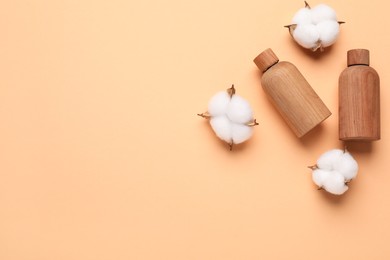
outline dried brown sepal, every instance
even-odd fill
[[[319,41],[317,42],[315,47],[311,49],[313,52],[317,51],[319,49],[322,53],[324,50],[324,48],[321,42],[322,41]]]
[[[246,124],[246,125],[251,127],[259,125],[259,124],[256,120],[255,118],[254,120],[253,120]]]
[[[234,143],[232,142],[230,143],[229,144],[229,150],[232,151]]]
[[[309,169],[314,170],[318,169],[318,166],[316,165],[312,165],[314,166],[308,166]]]
[[[305,5],[305,8],[311,9],[310,5],[306,2],[308,1],[304,1]]]
[[[293,35],[293,33],[297,26],[297,24],[292,24],[288,25],[284,26],[284,27],[289,29],[289,32],[292,37]]]
[[[348,184],[353,180],[351,179],[347,181],[345,181],[345,185],[348,186]]]
[[[232,84],[231,88],[227,89],[227,91],[230,97],[232,97],[235,93],[236,91],[234,87],[234,84]]]
[[[197,115],[206,119],[212,118],[211,117],[211,115],[207,112],[203,112],[205,113],[197,114]]]

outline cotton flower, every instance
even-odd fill
[[[323,49],[335,43],[338,37],[340,24],[345,23],[338,21],[335,11],[327,5],[323,4],[318,5],[313,8],[312,9],[305,0],[305,7],[300,9],[294,16],[292,20],[292,24],[284,27],[289,28],[290,33],[296,42],[303,47],[315,51],[319,49],[323,52]]]
[[[229,144],[231,150],[233,145],[241,143],[249,139],[252,135],[253,129],[252,127],[259,124],[253,118],[253,112],[248,102],[243,98],[235,93],[234,85],[225,91],[221,91],[216,94],[210,99],[207,112],[198,115],[209,120],[211,126],[216,135],[221,139]]]
[[[348,190],[348,183],[357,176],[358,168],[358,164],[354,159],[349,152],[338,149],[333,149],[321,155],[317,161],[317,165],[308,167],[313,170],[312,175],[313,182],[321,189],[323,189],[330,193],[337,195],[341,195]]]

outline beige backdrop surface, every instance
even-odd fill
[[[158,0],[137,1],[115,0],[13,0],[0,3],[0,260],[175,259],[185,260],[276,259],[390,259],[390,223],[389,122],[390,97],[388,4],[380,0],[326,1],[337,10],[339,19],[345,21],[338,42],[321,55],[315,55],[302,49],[293,42],[284,26],[289,23],[295,11],[304,5],[302,1]],[[306,167],[313,164],[319,155],[329,149],[344,146],[338,139],[337,91],[339,74],[346,67],[346,51],[352,48],[368,48],[371,52],[371,63],[381,76],[382,141],[371,144],[350,144],[349,148],[360,164],[359,174],[344,197],[336,198],[317,190]],[[260,75],[252,60],[259,52],[271,46],[280,59],[295,63],[334,114],[320,126],[300,141],[295,137],[265,97],[260,85]],[[250,141],[231,152],[213,134],[207,123],[195,115],[206,110],[208,99],[216,92],[232,85],[236,85],[238,93],[249,100],[260,123]]]

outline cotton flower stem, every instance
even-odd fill
[[[234,84],[232,84],[231,88],[227,89],[227,91],[230,97],[232,97],[235,93],[236,91],[234,87]]]
[[[316,165],[312,165],[314,166],[308,166],[309,169],[314,170],[318,169],[318,166]]]
[[[255,120],[257,119],[254,119],[254,120],[246,124],[248,126],[252,127],[260,124]]]
[[[197,114],[197,115],[202,117],[206,119],[212,118],[211,117],[211,115],[207,112],[199,114]]]
[[[310,5],[306,2],[308,1],[304,1],[305,5],[305,8],[311,9]]]

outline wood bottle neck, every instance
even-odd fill
[[[369,67],[369,65],[367,64],[352,64],[348,65],[348,67],[359,66],[364,66]]]
[[[279,63],[279,61],[276,61],[275,63],[266,68],[263,72],[263,75],[265,73],[271,68]]]

